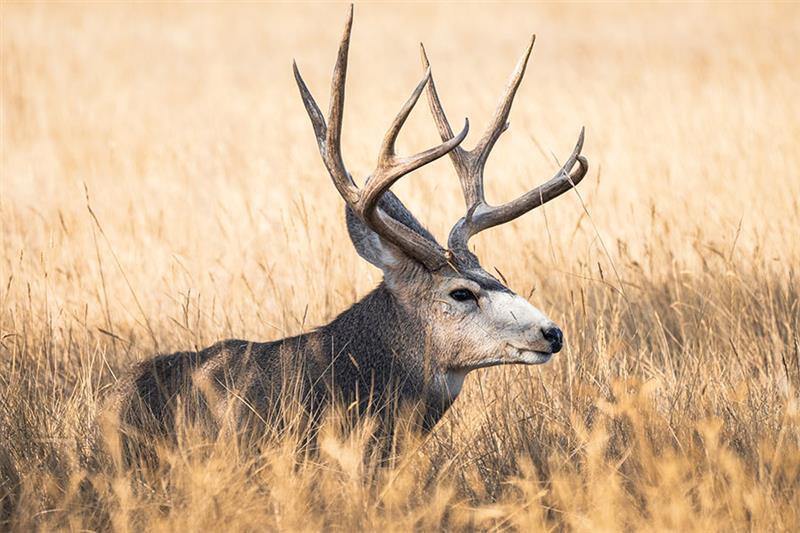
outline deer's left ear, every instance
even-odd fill
[[[348,205],[345,211],[348,230],[351,240],[359,255],[372,264],[387,273],[408,266],[425,266],[407,254],[399,247],[394,245],[383,238],[364,223]],[[431,233],[424,228],[391,190],[385,192],[379,201],[378,208],[386,215],[399,222],[421,237],[429,241],[432,248],[442,249]]]
[[[350,238],[358,254],[368,262],[386,272],[396,269],[412,259],[408,257],[397,247],[386,241],[366,225],[355,215],[350,207],[346,207],[346,223]]]

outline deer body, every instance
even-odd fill
[[[224,341],[198,352],[183,352],[160,356],[142,363],[119,390],[116,401],[121,421],[126,425],[136,427],[156,427],[164,436],[173,432],[178,398],[203,398],[200,409],[208,409],[204,420],[219,429],[232,421],[238,428],[260,423],[276,424],[283,399],[301,400],[308,412],[315,413],[334,398],[346,405],[358,405],[358,413],[369,413],[386,418],[395,401],[411,400],[418,409],[424,429],[431,429],[456,397],[448,388],[446,368],[435,368],[425,342],[425,324],[396,299],[386,286],[382,284],[327,325],[308,333],[271,342]]]
[[[377,167],[360,188],[343,165],[340,147],[346,69],[352,19],[352,6],[334,69],[330,110],[326,121],[295,66],[296,81],[316,135],[322,159],[346,205],[345,214],[349,235],[358,254],[384,272],[384,280],[377,288],[325,326],[305,334],[272,342],[224,341],[202,351],[159,356],[141,364],[118,385],[109,405],[124,427],[136,433],[173,435],[180,404],[192,397],[195,416],[217,428],[272,427],[287,402],[296,401],[311,423],[331,401],[340,401],[358,414],[373,413],[390,432],[397,408],[416,412],[421,428],[431,429],[456,399],[468,371],[501,364],[542,364],[562,348],[562,333],[551,320],[485,270],[466,244],[472,235],[511,220],[574,187],[586,175],[587,163],[581,154],[583,131],[571,156],[551,180],[506,204],[491,207],[484,198],[483,167],[496,141],[506,128],[512,101],[524,73],[533,41],[518,64],[488,130],[471,152],[459,147],[468,132],[468,122],[459,134],[453,135],[434,87],[426,55],[423,50],[424,77],[396,117],[383,141]],[[388,188],[402,176],[448,153],[461,181],[467,211],[452,230],[444,249]],[[426,85],[430,107],[443,143],[413,156],[398,156],[394,149],[395,138]]]

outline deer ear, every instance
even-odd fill
[[[349,235],[358,254],[367,261],[385,272],[396,269],[406,262],[411,260],[397,247],[387,242],[365,224],[353,213],[349,205],[346,209],[346,222]]]
[[[351,240],[359,255],[375,266],[383,270],[385,274],[395,272],[407,266],[424,266],[401,249],[381,237],[371,229],[347,206],[346,211],[346,222]],[[423,227],[392,191],[386,191],[379,200],[378,208],[386,215],[401,223],[421,237],[428,240],[436,247],[441,249],[432,234]]]

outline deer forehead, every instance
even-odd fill
[[[465,269],[455,277],[451,278],[451,283],[456,285],[462,282],[466,284],[472,290],[478,291],[504,292],[512,294],[511,290],[479,266]]]

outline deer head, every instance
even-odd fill
[[[361,187],[357,186],[344,166],[340,146],[347,62],[352,20],[351,6],[334,70],[327,123],[294,64],[294,73],[305,107],[313,125],[322,158],[336,188],[346,203],[346,220],[352,242],[361,256],[384,272],[384,285],[401,307],[426,325],[426,343],[434,354],[436,367],[449,375],[462,376],[472,369],[509,363],[538,364],[546,362],[563,347],[562,331],[541,312],[484,269],[468,247],[468,240],[479,232],[512,220],[562,194],[579,183],[587,172],[587,160],[582,156],[583,130],[572,153],[553,178],[516,199],[498,206],[491,205],[485,200],[483,176],[486,161],[498,138],[508,126],[507,121],[514,96],[521,81],[533,46],[531,42],[516,67],[489,127],[474,149],[466,150],[460,146],[469,129],[468,120],[456,136],[451,129],[433,83],[430,66],[423,47],[422,57],[425,74],[395,118],[383,140],[376,168]],[[460,179],[467,212],[452,228],[445,248],[424,228],[389,189],[400,177],[448,153]],[[426,86],[430,107],[443,143],[410,157],[395,154],[395,141],[403,124]]]

